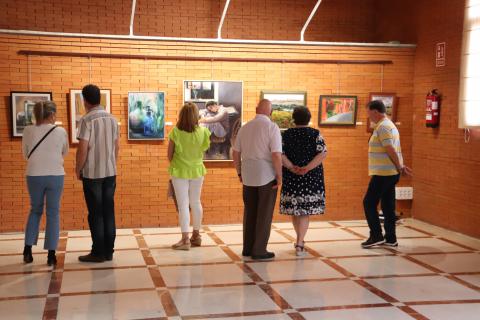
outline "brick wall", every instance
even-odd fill
[[[66,32],[74,32],[128,35],[132,0],[125,0],[100,1],[96,0],[81,1],[77,0],[0,0],[0,28]],[[255,39],[299,40],[301,30],[317,0],[236,0],[231,2],[225,21],[222,34],[223,38]],[[226,0],[138,0],[134,24],[134,34],[139,35],[202,38],[216,38],[218,26]],[[323,0],[320,7],[305,34],[305,40],[328,41],[373,42],[375,35],[375,0]]]
[[[464,141],[464,132],[458,128],[458,106],[461,41],[464,11],[464,1],[420,1],[416,7],[418,17],[422,19],[418,24],[418,44],[415,61],[414,94],[413,152],[413,165],[415,170],[413,212],[416,218],[460,232],[480,237],[480,199],[478,195],[480,188],[480,141],[474,140],[467,144]],[[434,88],[438,88],[443,95],[441,110],[441,123],[438,129],[425,128],[425,93]],[[435,44],[439,42],[446,42],[446,67],[435,68]]]
[[[12,0],[0,0],[0,28],[11,29],[20,29],[44,31],[69,32],[121,34],[128,34],[132,0],[110,0],[106,1],[90,0],[85,1],[75,0],[22,0],[18,1]]]
[[[30,57],[32,83],[28,83],[28,57],[17,55],[18,50],[39,50],[167,55],[208,55],[247,57],[271,57],[341,59],[367,59],[392,60],[394,64],[383,67],[383,90],[396,92],[400,98],[399,117],[402,140],[407,163],[411,163],[411,120],[413,96],[414,49],[361,48],[357,47],[310,47],[203,44],[129,41],[0,35],[0,120],[4,125],[0,127],[0,209],[1,231],[22,230],[28,210],[28,197],[24,180],[25,163],[20,152],[21,141],[10,137],[9,93],[14,90],[52,91],[59,108],[58,117],[68,129],[67,94],[71,88],[80,88],[89,81],[112,90],[112,112],[122,123],[118,187],[116,197],[118,227],[177,225],[177,219],[172,202],[166,199],[167,169],[166,142],[127,142],[127,92],[138,90],[161,90],[166,92],[166,120],[175,122],[182,99],[182,80],[190,79],[244,80],[244,120],[253,119],[255,106],[263,89],[303,90],[308,92],[307,98],[315,124],[318,113],[318,101],[320,94],[353,94],[359,97],[358,121],[364,123],[354,128],[321,128],[329,149],[329,155],[325,163],[328,211],[322,219],[359,219],[363,218],[362,197],[367,185],[367,141],[369,136],[366,132],[364,107],[370,92],[381,90],[382,68],[378,65],[348,65],[298,64],[203,62],[113,59],[58,57]],[[243,210],[240,187],[232,163],[207,163],[208,172],[202,197],[205,211],[204,223],[223,223],[240,222]],[[66,175],[64,196],[62,201],[61,220],[63,229],[79,229],[87,227],[86,212],[81,185],[74,177],[74,161],[75,147],[71,147],[65,161]],[[408,215],[409,203],[402,210]],[[275,219],[286,219],[276,214]]]

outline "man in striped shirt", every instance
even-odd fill
[[[370,120],[376,124],[375,128],[369,141],[368,155],[369,175],[371,178],[368,189],[363,201],[365,214],[370,230],[370,236],[366,241],[361,244],[363,248],[369,248],[378,245],[384,244],[393,247],[398,246],[395,228],[396,217],[395,212],[395,186],[398,182],[401,174],[406,174],[411,175],[411,169],[404,166],[400,142],[400,137],[399,132],[394,123],[386,117],[386,108],[382,101],[376,100],[370,102],[367,106],[367,110]],[[385,238],[384,238],[377,210],[380,201],[384,217]]]
[[[114,209],[114,196],[116,185],[116,163],[118,158],[119,144],[119,130],[117,120],[100,105],[100,89],[94,85],[87,85],[82,90],[82,95],[87,113],[82,118],[79,123],[78,139],[79,143],[76,156],[76,177],[83,182],[83,189],[88,211],[88,221],[92,239],[92,249],[88,255],[80,256],[79,260],[83,262],[101,262],[112,260],[113,256],[116,233]]]

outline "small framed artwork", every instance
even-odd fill
[[[261,91],[261,98],[270,100],[272,104],[272,113],[271,117],[274,122],[278,125],[281,130],[283,130],[294,127],[294,124],[292,118],[292,114],[295,107],[306,107],[306,99],[307,93],[302,91]]]
[[[331,95],[320,95],[318,126],[352,126],[356,125],[357,107],[357,96]]]
[[[386,108],[386,114],[389,119],[394,122],[396,121],[396,117],[397,109],[398,98],[395,93],[370,93],[369,97],[369,101],[380,100],[383,102]],[[374,123],[371,122],[369,118],[367,118],[367,132],[373,132],[374,128]]]
[[[128,92],[128,140],[164,140],[165,118],[165,92]]]
[[[35,119],[34,115],[33,110],[35,103],[42,101],[48,101],[52,99],[52,92],[11,92],[10,98],[11,98],[12,126],[12,137],[22,137],[24,128],[29,125],[35,124]]]
[[[80,89],[70,89],[69,94],[69,109],[70,131],[70,141],[73,145],[79,142],[77,138],[78,129],[78,125],[81,119],[86,112],[83,101],[82,90]],[[111,112],[111,89],[100,89],[101,94],[101,98],[100,105],[105,108],[106,112]]]

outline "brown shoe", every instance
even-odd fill
[[[191,246],[190,242],[185,242],[182,240],[177,243],[171,246],[172,249],[177,250],[186,250],[186,251],[190,250],[190,246]]]
[[[190,239],[190,243],[192,247],[200,247],[202,242],[202,239],[200,234],[199,234],[194,237],[193,235]]]

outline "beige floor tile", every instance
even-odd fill
[[[370,276],[386,276],[397,275],[420,274],[427,274],[433,272],[421,266],[402,257],[396,256],[380,256],[378,257],[345,258],[343,258],[334,260],[334,262],[355,275],[363,277]]]
[[[327,221],[310,221],[309,226],[311,228],[334,228],[336,227]],[[294,229],[293,226],[292,222],[274,222],[273,225],[278,228],[281,229]]]
[[[440,236],[456,242],[473,248],[480,251],[480,239],[475,238],[471,237],[449,230],[426,223],[418,220],[412,219],[405,219],[405,225],[409,225],[428,232],[435,234],[436,236]]]
[[[296,256],[294,247],[292,243],[268,243],[267,250],[275,253],[275,259],[291,259],[295,260],[307,258],[313,257],[308,253],[304,256],[299,256],[301,257]],[[245,261],[250,261],[253,260],[249,257],[242,257],[242,245],[229,245],[229,248],[238,256]]]
[[[281,284],[271,284],[272,288],[278,293],[294,308],[304,308],[314,307],[337,306],[363,304],[384,303],[385,301],[361,286],[354,282],[349,280],[342,280],[340,281],[308,282],[301,282]]]
[[[474,303],[470,304],[456,304],[434,305],[426,305],[412,306],[413,309],[419,312],[423,315],[427,317],[431,320],[450,320],[454,319],[469,320],[478,320],[480,312],[480,303]]]
[[[50,271],[45,273],[22,274],[18,275],[0,275],[0,298],[9,297],[20,297],[27,296],[42,295],[47,294],[50,283],[51,277]]]
[[[0,234],[0,240],[10,240],[16,239],[14,240],[24,239],[25,234],[22,232],[12,232],[10,233],[4,233]],[[41,238],[45,237],[44,236],[43,234]],[[1,241],[0,241],[0,245],[1,245]],[[40,239],[40,236],[39,237]]]
[[[476,286],[479,288],[480,288],[480,274],[477,274],[473,275],[465,275],[455,276],[458,278]]]
[[[348,227],[354,227],[363,226],[367,226],[367,224],[366,220],[346,220],[342,221],[335,221],[335,223],[341,226]]]
[[[69,231],[68,234],[69,237],[91,237],[91,235],[90,230],[75,230],[73,231]],[[116,234],[117,236],[124,235],[133,235],[133,233],[132,229],[116,229]]]
[[[431,253],[438,252],[436,253],[446,252],[464,251],[467,250],[463,248],[442,240],[434,238],[412,238],[410,239],[406,238],[404,239],[399,239],[398,241],[399,245],[396,249],[396,251],[410,254],[415,253]]]
[[[80,238],[69,238],[67,242],[67,248],[66,246],[67,251],[87,251],[91,250],[92,241],[90,237],[84,237]],[[136,238],[133,236],[117,236],[115,240],[115,249],[134,249],[138,248],[138,244]]]
[[[374,308],[359,308],[344,310],[331,310],[323,311],[303,312],[302,314],[306,320],[316,320],[320,319],[325,320],[368,320],[377,319],[400,320],[413,320],[414,318],[405,313],[399,309],[395,307],[376,307]]]
[[[84,253],[66,253],[65,258],[65,265],[64,269],[68,270],[71,269],[80,269],[103,268],[121,267],[136,266],[146,266],[145,261],[140,251],[131,249],[133,250],[124,250],[116,251],[112,261],[106,261],[103,263],[83,263],[78,260],[78,257]]]
[[[174,289],[170,290],[171,294],[181,316],[191,315],[214,314],[245,312],[272,310],[278,310],[279,308],[259,287],[252,285],[246,286],[236,286],[209,288],[179,289]],[[211,303],[215,301],[222,303]]]
[[[144,238],[149,248],[170,248],[174,244],[178,242],[181,238],[181,234],[179,233],[177,234],[163,234],[149,235],[145,235]],[[216,244],[211,237],[204,233],[201,233],[202,239],[202,245],[214,245]]]
[[[16,240],[5,240],[0,241],[0,246],[2,255],[3,254],[22,254],[24,249],[25,243],[23,239],[20,239]],[[46,251],[47,250],[43,249],[44,245],[44,239],[39,238],[38,241],[37,245],[32,246],[32,252],[35,253],[45,253]]]
[[[40,271],[44,270],[44,271],[52,269],[52,267],[47,266],[46,262],[47,260],[47,253],[37,254],[33,253],[34,262],[27,264],[23,263],[23,255],[0,256],[0,274],[5,273],[29,272],[34,271]]]
[[[221,248],[217,247],[198,247],[196,248],[192,248],[188,251],[177,250],[167,249],[152,249],[151,253],[157,265],[180,264],[196,264],[205,263],[228,262],[232,261],[224,252]]]
[[[133,269],[120,269],[98,270],[74,271],[70,271],[64,272],[61,290],[62,293],[83,292],[114,290],[136,289],[145,288],[155,288],[147,268],[135,268]]]
[[[305,239],[306,242],[313,241],[338,240],[353,239],[362,239],[357,236],[346,231],[338,228],[325,228],[321,229],[308,229]],[[294,238],[296,238],[296,234],[294,230],[285,230],[286,233],[290,235]]]
[[[462,272],[480,272],[480,254],[476,253],[462,253],[460,254],[446,254],[424,255],[415,255],[414,258],[419,260],[441,270],[445,272],[451,273]]]
[[[71,230],[73,231],[68,231],[68,237],[91,237],[91,235],[90,230]]]
[[[239,224],[233,224],[229,225],[210,225],[208,226],[210,230],[215,232],[220,231],[242,231],[243,229],[243,225]]]
[[[364,240],[355,240],[328,242],[306,242],[306,246],[312,249],[321,255],[327,257],[337,257],[369,255],[375,256],[388,254],[392,253],[381,247],[377,247],[366,250],[361,247],[361,242]]]
[[[78,320],[83,319],[87,320],[94,319],[134,319],[149,318],[164,317],[165,313],[161,303],[157,292],[153,290],[151,291],[103,294],[68,296],[63,296],[60,298],[57,319],[59,320],[63,319],[68,320],[73,319]]]
[[[141,228],[140,230],[143,235],[160,234],[170,233],[175,234],[180,234],[181,232],[180,227],[176,226],[178,227],[157,228]]]
[[[250,316],[234,317],[218,318],[214,318],[216,320],[291,320],[292,318],[285,314],[270,314],[268,315]],[[212,318],[202,318],[199,320],[211,320]]]
[[[429,235],[425,234],[425,233],[414,230],[401,225],[397,225],[396,229],[396,233],[397,237],[401,238],[402,237],[429,237]],[[370,232],[368,226],[361,226],[359,227],[349,227],[349,229],[366,237],[369,237]]]
[[[43,314],[45,306],[46,298],[38,298],[34,299],[12,300],[4,301],[0,301],[0,310],[2,310],[3,316],[0,316],[0,318],[6,319],[25,320],[40,320],[43,318]],[[8,310],[8,318],[3,311],[5,311]]]
[[[434,301],[457,300],[480,299],[480,293],[455,282],[444,277],[438,276],[426,276],[424,277],[402,277],[378,279],[368,279],[366,281],[391,296],[402,302],[419,301]]]
[[[254,270],[264,281],[300,280],[313,279],[342,278],[344,277],[343,275],[329,266],[321,260],[306,260],[298,259],[300,260],[282,261],[260,262],[248,263],[248,266]]]
[[[225,232],[227,231],[223,232],[215,232],[216,235],[226,244],[242,244],[243,242],[243,231],[233,231]],[[269,241],[269,243],[282,243],[289,242],[289,240],[274,230],[271,230]]]
[[[249,278],[244,271],[234,264],[218,264],[216,265],[179,266],[169,267],[159,267],[159,269],[165,282],[168,287],[187,286],[210,285],[239,283],[252,282],[252,279]]]

